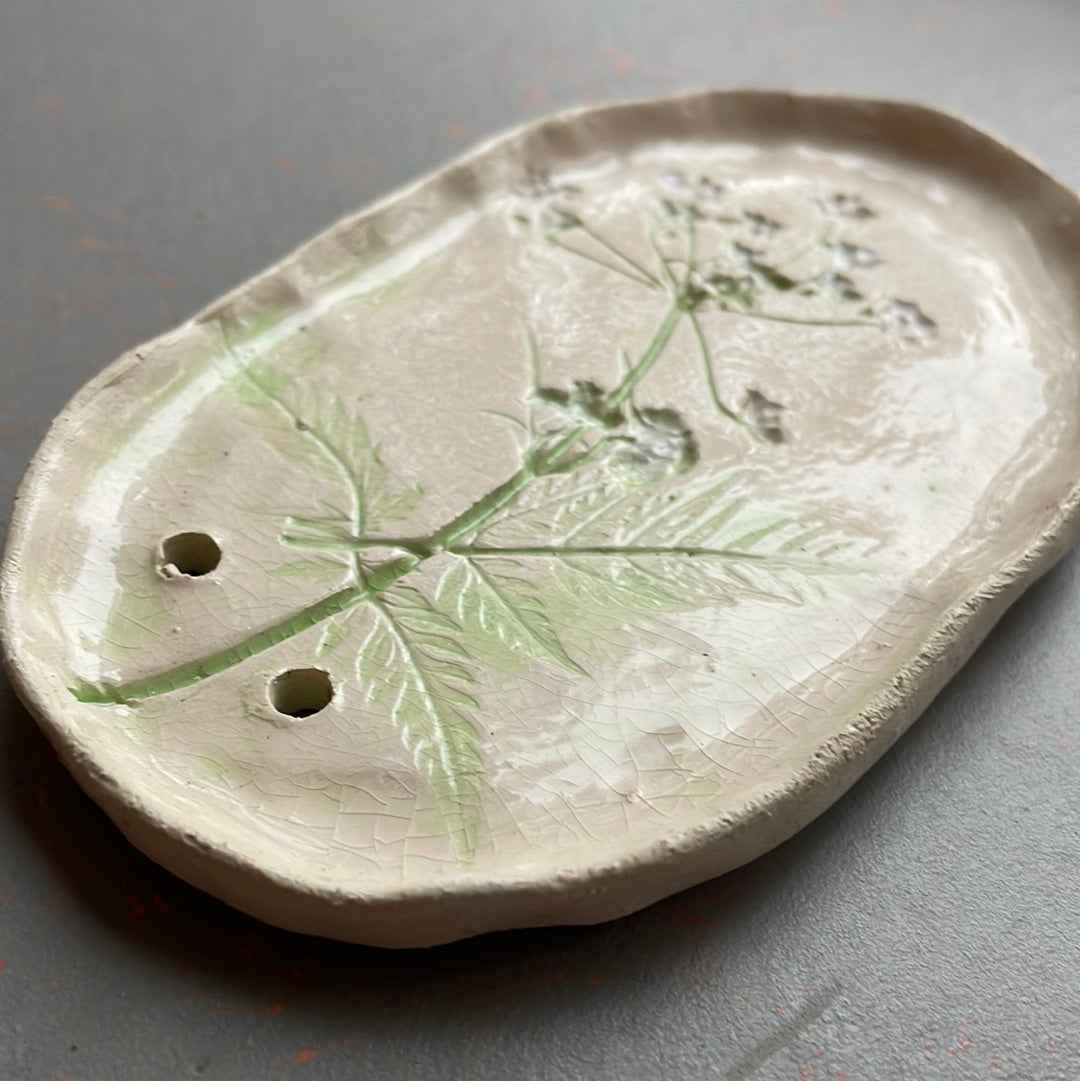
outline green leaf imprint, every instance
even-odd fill
[[[397,584],[370,604],[377,616],[357,655],[356,675],[368,703],[386,707],[417,767],[427,780],[442,819],[458,853],[468,859],[475,852],[475,831],[480,805],[482,761],[477,749],[478,732],[473,719],[480,707],[473,693],[475,681],[459,624],[434,608],[418,590]]]
[[[356,536],[386,527],[410,514],[424,496],[420,487],[399,489],[392,486],[387,470],[360,414],[348,412],[339,397],[314,379],[292,379],[265,364],[253,363],[244,368],[237,380],[242,399],[258,406],[270,405],[278,423],[267,423],[265,408],[260,429],[264,437],[283,457],[296,463],[299,454],[315,475],[325,473],[327,462],[335,468],[349,491],[352,505],[349,512],[331,510],[329,515],[309,517],[291,516],[287,519],[284,540],[290,527],[297,527],[300,534],[298,546],[303,546],[303,531],[325,536]]]
[[[545,607],[545,600],[537,584],[522,577],[520,565],[509,558],[504,565],[475,556],[463,555],[453,561],[438,583],[436,598],[440,603],[452,605],[466,639],[486,647],[491,657],[490,663],[504,673],[518,670],[531,659],[543,661],[582,676],[588,674],[567,652]]]
[[[318,626],[312,647],[316,659],[354,651],[353,676],[365,701],[398,729],[459,857],[470,859],[476,850],[484,786],[484,749],[495,718],[484,714],[483,694],[531,665],[552,666],[571,679],[589,679],[590,637],[597,624],[738,604],[747,600],[799,605],[835,577],[865,570],[873,546],[826,523],[797,514],[767,513],[734,494],[737,471],[730,463],[701,463],[698,439],[674,409],[637,403],[680,328],[700,367],[704,392],[718,419],[757,446],[784,441],[780,404],[754,388],[725,389],[713,346],[726,319],[748,318],[801,326],[876,331],[916,345],[933,335],[936,324],[911,301],[880,297],[848,275],[880,264],[877,252],[834,234],[874,214],[855,196],[832,197],[821,204],[828,217],[814,242],[793,247],[782,223],[750,208],[727,205],[724,184],[672,174],[646,225],[643,252],[624,250],[569,205],[581,192],[532,175],[512,220],[569,259],[582,259],[652,299],[656,327],[635,353],[620,351],[610,390],[584,379],[564,388],[542,385],[536,343],[528,342],[529,390],[523,416],[479,409],[496,424],[511,423],[523,442],[516,471],[425,537],[391,536],[386,530],[418,508],[422,490],[394,484],[355,402],[346,404],[314,373],[315,353],[291,365],[233,359],[229,383],[245,418],[278,454],[337,489],[329,498],[280,512],[283,561],[267,573],[323,585],[329,593],[225,649],[149,676],[98,685],[75,678],[70,691],[81,703],[130,705],[196,685]],[[429,595],[408,578],[426,564]]]
[[[304,560],[295,560],[281,564],[271,570],[270,574],[276,577],[300,579],[315,582],[320,582],[340,578],[345,567],[342,562],[328,558],[316,558]]]

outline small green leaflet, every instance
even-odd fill
[[[544,591],[534,595],[542,610],[550,587],[557,583],[566,595],[557,602],[560,611],[573,595],[595,607],[644,612],[676,611],[728,605],[751,597],[795,604],[804,600],[814,578],[855,572],[865,565],[866,550],[826,523],[803,517],[754,514],[742,498],[731,495],[732,478],[705,474],[680,485],[657,488],[619,485],[605,472],[589,487],[581,484],[583,477],[551,476],[538,485],[536,505],[516,509],[494,520],[460,551],[478,562],[496,582],[503,574],[521,574],[513,565],[524,559],[547,561]]]
[[[376,616],[356,658],[356,676],[368,703],[385,706],[422,775],[426,777],[440,815],[460,856],[470,859],[474,852],[482,782],[482,761],[477,749],[478,734],[474,718],[480,707],[474,695],[475,681],[459,624],[433,607],[422,593],[410,586],[395,584],[369,603]]]
[[[352,612],[330,618],[325,624],[316,649],[316,655],[321,658],[331,655],[348,639],[351,631],[349,618]]]
[[[524,577],[520,565],[499,566],[497,562],[457,556],[438,582],[435,603],[452,609],[464,633],[464,641],[473,642],[489,656],[489,663],[504,673],[520,670],[530,659],[543,661],[579,675],[587,674],[568,654],[544,605],[542,593],[543,586]]]
[[[423,496],[421,487],[395,488],[390,485],[387,471],[360,415],[348,411],[338,395],[325,391],[321,382],[313,378],[294,381],[268,365],[252,362],[235,379],[243,400],[262,408],[258,422],[265,439],[287,459],[301,463],[317,475],[334,470],[348,486],[353,502],[352,514],[339,513],[336,522],[348,537],[376,531],[411,514]],[[297,522],[326,520],[297,518]]]
[[[349,568],[348,564],[331,558],[317,558],[297,560],[281,564],[271,570],[270,574],[276,577],[298,579],[314,582],[325,582],[341,578]]]

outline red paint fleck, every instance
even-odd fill
[[[275,164],[278,170],[290,174],[295,175],[299,170],[297,165],[293,160],[286,156],[281,156],[276,159]]]
[[[41,201],[43,206],[47,209],[60,213],[68,213],[72,212],[74,208],[70,200],[61,195],[53,194],[43,196]]]
[[[127,913],[129,921],[135,921],[147,915],[148,909],[141,897],[137,893],[133,892],[125,881],[122,885],[124,890],[127,907]]]
[[[839,1070],[835,1072],[835,1077],[840,1081],[847,1081],[850,1075],[847,1071],[843,1070]]]
[[[700,914],[678,899],[672,899],[669,903],[669,910],[677,915],[686,923],[692,926],[707,926],[712,922]]]
[[[6,961],[0,958],[0,974],[6,969],[7,965]]]
[[[779,1015],[784,1014],[786,1011],[785,1007],[779,1006],[774,1008],[774,1012]]]
[[[535,84],[531,84],[525,87],[522,101],[522,105],[525,112],[531,112],[544,107],[550,103],[550,93],[546,88]]]
[[[263,1012],[268,1015],[280,1015],[284,1013],[284,1007],[282,1003],[278,1002],[274,1002],[266,1006]]]
[[[799,1075],[800,1081],[815,1081],[820,1076],[816,1067],[808,1065],[802,1068]]]
[[[321,1049],[301,1049],[296,1052],[293,1057],[293,1061],[299,1064],[303,1064],[311,1062],[321,1053]]]
[[[1000,1070],[1000,1064],[996,1061],[991,1061],[989,1064],[989,1070],[994,1071]]]
[[[631,70],[634,64],[633,59],[615,45],[609,42],[602,43],[598,50],[599,53],[611,60],[617,72],[624,74]]]
[[[842,20],[847,18],[849,14],[847,7],[841,0],[822,0],[822,8],[826,15],[833,19]]]
[[[585,983],[590,986],[601,986],[604,982],[603,978],[598,976],[589,976],[585,978]]]
[[[932,1042],[928,1042],[924,1044],[924,1050],[928,1052],[934,1052],[935,1046]]]
[[[169,912],[169,907],[166,901],[158,894],[154,894],[151,898],[151,902],[154,908],[160,913],[165,914]]]

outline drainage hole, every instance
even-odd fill
[[[305,718],[319,712],[329,704],[333,696],[333,686],[327,673],[318,668],[289,669],[276,676],[269,684],[269,698],[274,709],[282,714],[296,718]]]
[[[162,572],[169,577],[180,575],[190,577],[200,577],[213,571],[219,564],[222,553],[216,541],[207,534],[199,532],[182,532],[169,537],[162,541],[161,547],[162,559]]]

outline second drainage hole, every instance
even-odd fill
[[[333,696],[333,685],[326,671],[313,668],[300,668],[287,670],[279,674],[270,682],[269,691],[270,703],[277,712],[295,718],[305,718],[319,712],[329,704]]]

